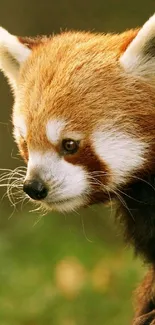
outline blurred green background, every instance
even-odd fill
[[[121,231],[115,227],[113,212],[100,206],[82,210],[77,214],[60,215],[52,213],[41,218],[35,213],[30,212],[31,206],[18,206],[15,212],[7,199],[3,197],[5,190],[1,189],[1,195],[2,199],[0,205],[0,325],[123,325],[130,324],[133,313],[131,296],[132,292],[140,281],[145,271],[141,261],[133,259],[133,252],[122,243]],[[13,33],[19,35],[25,35],[48,34],[66,29],[119,32],[125,29],[142,25],[155,10],[155,0],[132,0],[128,1],[118,0],[59,0],[55,1],[47,0],[42,1],[32,0],[0,0],[0,17],[1,25]],[[0,74],[0,156],[1,160],[0,168],[14,168],[23,164],[18,155],[12,137],[12,129],[10,121],[12,100],[9,88],[4,77]]]

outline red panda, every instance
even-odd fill
[[[15,140],[23,157],[27,164],[27,171],[23,187],[24,192],[33,200],[40,203],[48,208],[63,211],[69,211],[95,203],[105,203],[111,198],[119,202],[127,239],[134,245],[136,252],[142,255],[153,266],[139,293],[140,302],[133,325],[144,325],[155,324],[155,293],[154,289],[155,241],[155,111],[155,14],[144,25],[141,29],[130,30],[120,34],[100,34],[81,32],[66,32],[59,35],[48,37],[39,37],[35,39],[12,36],[1,27],[0,32],[0,68],[8,79],[14,94],[14,104],[12,117]]]

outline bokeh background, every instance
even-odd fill
[[[95,206],[89,209],[82,210],[77,214],[71,214],[63,215],[52,213],[41,218],[38,214],[30,212],[31,206],[19,204],[15,211],[8,199],[4,197],[5,189],[1,189],[0,215],[0,325],[121,325],[130,324],[133,313],[131,296],[133,291],[146,271],[141,261],[134,259],[132,250],[123,243],[120,228],[115,226],[113,210]],[[21,35],[51,34],[66,29],[87,30],[103,32],[120,32],[125,29],[142,25],[155,10],[155,0],[132,0],[128,1],[122,0],[46,0],[42,1],[36,0],[0,0],[0,24],[14,34]],[[12,137],[12,127],[10,121],[13,98],[5,80],[1,73],[0,78],[0,168],[14,168],[23,164],[18,155]]]

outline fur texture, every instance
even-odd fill
[[[0,67],[9,80],[14,90],[15,98],[13,113],[14,136],[20,151],[27,164],[27,170],[26,181],[39,179],[46,187],[47,196],[42,199],[41,203],[53,209],[60,210],[70,210],[96,203],[102,203],[112,198],[118,201],[125,229],[126,239],[134,245],[136,253],[141,254],[145,260],[153,266],[138,293],[140,305],[137,309],[134,325],[155,325],[154,284],[155,248],[155,120],[155,15],[140,29],[131,30],[121,34],[97,34],[81,32],[69,32],[48,38],[44,37],[34,39],[17,37],[13,36],[3,29],[0,30]],[[64,142],[68,141],[68,147],[64,146]],[[74,151],[70,151],[73,145]]]

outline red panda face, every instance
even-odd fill
[[[5,48],[8,52],[3,56],[1,67],[11,82],[15,95],[15,102],[13,113],[14,136],[23,157],[27,163],[27,172],[23,190],[34,200],[40,202],[49,208],[64,211],[73,210],[97,202],[105,202],[115,195],[117,190],[122,189],[134,180],[135,174],[142,175],[147,165],[148,171],[152,168],[150,154],[154,144],[154,134],[150,135],[150,129],[154,131],[154,82],[149,64],[145,64],[145,69],[140,68],[134,56],[138,59],[141,55],[135,51],[142,51],[141,56],[145,54],[141,44],[132,50],[132,43],[140,39],[141,32],[133,31],[119,35],[96,35],[84,33],[67,33],[48,39],[44,38],[33,43],[28,40],[18,39],[3,30],[3,37],[8,40]],[[17,65],[9,61],[8,51],[17,60],[20,67],[19,72]],[[14,44],[14,48],[10,46],[10,40]],[[144,70],[147,69],[145,77]]]

